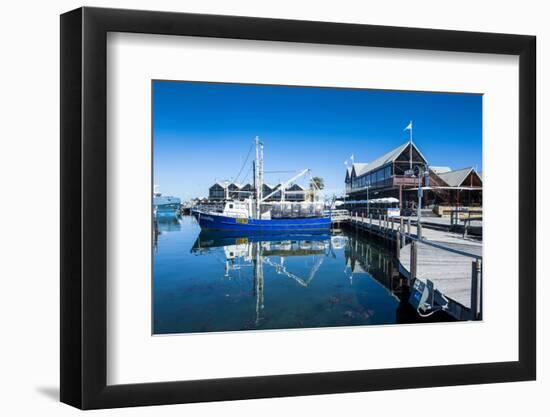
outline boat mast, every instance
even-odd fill
[[[255,174],[255,180],[256,202],[256,210],[257,218],[261,218],[260,207],[262,201],[263,193],[263,176],[264,172],[263,165],[263,145],[260,141],[257,135],[255,139],[256,151],[256,156],[254,168]]]

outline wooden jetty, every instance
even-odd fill
[[[456,318],[462,320],[481,318],[482,304],[481,295],[482,241],[466,237],[461,233],[455,233],[443,228],[427,228],[422,221],[421,233],[422,239],[418,238],[417,224],[407,217],[369,216],[354,213],[346,215],[339,212],[335,217],[335,223],[346,224],[360,231],[374,235],[393,245],[395,255],[398,260],[400,273],[408,279],[410,288],[422,293],[418,296],[418,302],[437,306]]]

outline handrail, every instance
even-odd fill
[[[482,260],[482,256],[463,251],[432,242],[424,239],[420,239],[415,236],[405,233],[403,233],[404,236],[419,243],[425,244],[433,247],[451,252],[476,259]]]
[[[400,226],[398,226],[397,231],[403,235],[404,237],[417,242],[443,250],[444,250],[464,256],[476,259],[477,260],[482,260],[482,256],[474,254],[457,249],[452,248],[436,243],[423,239],[419,239],[417,236],[404,232],[400,230]],[[375,225],[375,226],[381,229],[382,228],[381,224]],[[393,219],[389,219],[389,222],[394,223]],[[353,220],[353,216],[351,216],[352,222]]]

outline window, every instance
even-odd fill
[[[229,208],[232,209],[233,209],[234,204],[233,206],[233,204],[229,204]]]

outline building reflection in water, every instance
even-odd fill
[[[406,290],[405,283],[399,273],[398,267],[393,257],[389,251],[385,253],[377,246],[363,236],[355,235],[350,235],[344,251],[346,262],[346,266],[349,271],[350,282],[352,282],[354,275],[367,274],[383,286],[394,296],[400,300]]]

